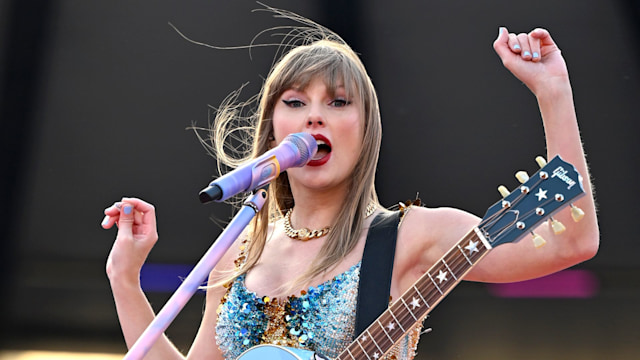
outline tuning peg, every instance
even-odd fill
[[[535,247],[538,248],[539,248],[545,245],[546,244],[546,240],[541,236],[532,232],[531,231],[532,236],[532,240]]]
[[[550,220],[551,226],[554,233],[555,235],[560,234],[566,230],[566,228],[561,222],[557,220],[552,217]]]
[[[571,213],[572,217],[575,222],[579,222],[583,218],[585,214],[583,210],[576,206],[572,204],[571,205]]]
[[[518,171],[515,175],[515,176],[519,182],[523,184],[524,183],[529,180],[529,176],[526,171]]]
[[[498,188],[499,193],[501,194],[503,198],[507,197],[510,193],[510,192],[504,185],[500,185]]]
[[[540,168],[544,168],[542,167],[546,166],[547,162],[545,158],[541,156],[537,156],[535,159]]]

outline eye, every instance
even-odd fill
[[[296,108],[301,107],[305,105],[302,101],[295,99],[288,100],[282,99],[282,101],[285,105],[289,107]]]
[[[344,107],[351,104],[351,102],[347,100],[343,99],[336,99],[331,102],[331,104],[332,106],[337,107]]]

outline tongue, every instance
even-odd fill
[[[313,156],[312,160],[317,160],[322,158],[327,155],[330,151],[327,149],[323,148],[319,148],[315,155]]]

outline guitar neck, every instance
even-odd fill
[[[374,360],[380,358],[385,354],[411,329],[425,318],[429,313],[492,248],[477,228],[473,228],[435,264],[410,288],[383,313],[338,356],[336,360],[361,359],[367,359]]]

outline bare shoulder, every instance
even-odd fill
[[[456,208],[446,207],[430,208],[413,206],[403,218],[399,231],[399,238],[412,243],[416,241],[423,241],[428,238],[435,237],[439,239],[451,237],[458,239],[479,222],[479,218],[471,213]]]
[[[397,281],[398,290],[411,283],[427,270],[448,250],[453,246],[469,231],[479,222],[479,218],[471,213],[451,207],[444,207],[432,208],[413,206],[405,215],[399,228],[394,266],[394,277]]]

